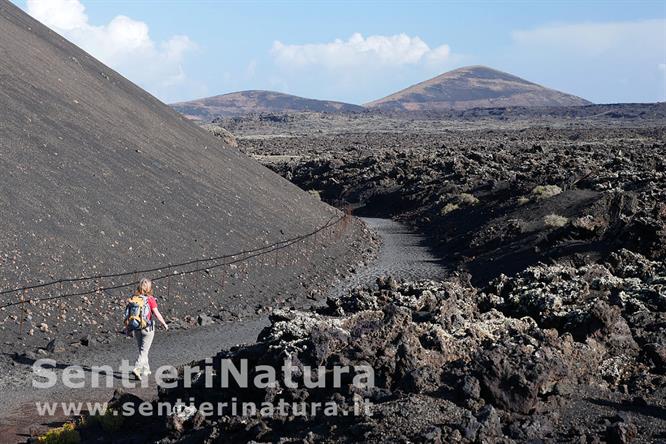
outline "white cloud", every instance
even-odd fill
[[[148,24],[119,14],[105,25],[93,25],[86,14],[84,5],[78,0],[27,0],[27,12],[32,16],[82,48],[103,62],[157,95],[164,95],[170,87],[185,82],[186,76],[182,66],[185,56],[196,48],[195,43],[186,35],[176,35],[165,41],[157,43],[150,37]]]
[[[615,52],[619,49],[631,49],[640,53],[650,52],[663,58],[666,33],[666,20],[660,19],[618,22],[562,24],[547,25],[528,30],[522,30],[514,31],[512,35],[515,42],[525,46],[539,47],[545,50],[549,48],[565,49],[573,53],[594,56]],[[616,54],[618,58],[627,54]]]
[[[437,47],[432,50],[426,55],[427,59],[430,63],[438,63],[446,61],[450,59],[451,55],[450,47],[447,45],[442,45]]]
[[[77,0],[56,0],[52,1],[48,0],[28,0],[27,4],[28,8],[28,13],[48,26],[67,31],[87,26],[88,18],[85,13],[85,7]]]
[[[270,49],[271,58],[277,70],[273,73],[271,87],[297,95],[361,103],[384,96],[396,90],[435,76],[461,63],[465,56],[452,52],[449,46],[445,44],[431,46],[421,38],[403,33],[392,35],[364,35],[360,33],[355,33],[347,38],[341,38],[326,42],[295,44],[275,41]]]
[[[415,65],[423,63],[440,63],[447,60],[450,55],[450,49],[447,44],[432,48],[417,36],[409,36],[404,33],[390,36],[374,35],[366,37],[359,33],[355,33],[347,40],[337,39],[329,43],[293,44],[285,44],[279,41],[275,41],[270,52],[279,66],[292,68],[296,67],[321,66],[332,69],[346,69],[360,67],[377,67]]]

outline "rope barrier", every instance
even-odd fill
[[[171,264],[147,269],[104,275],[93,275],[75,278],[64,278],[30,286],[26,286],[0,291],[0,296],[27,290],[42,288],[58,284],[80,282],[91,280],[115,278],[148,273],[206,262],[213,262],[230,258],[244,254],[252,253],[264,250],[292,240],[307,238],[328,227],[337,224],[347,216],[343,215],[336,220],[335,222],[331,223],[334,217],[331,217],[327,223],[312,232],[289,239],[264,246],[231,254],[227,254],[219,256],[193,260],[177,264]]]
[[[274,252],[287,248],[296,243],[313,236],[322,231],[339,223],[348,217],[346,213],[333,222],[332,216],[327,223],[308,233],[262,247],[216,257],[189,261],[179,264],[170,264],[166,266],[149,269],[106,275],[99,275],[77,278],[66,278],[32,286],[28,286],[0,292],[0,295],[21,291],[25,294],[28,290],[46,287],[52,285],[60,284],[62,290],[62,283],[69,283],[129,276],[134,275],[134,280],[126,283],[104,287],[97,287],[93,290],[57,295],[29,300],[33,302],[39,302],[93,294],[103,292],[110,295],[109,291],[138,285],[138,274],[141,274],[171,269],[200,263],[217,261],[242,256],[238,259],[191,270],[179,271],[158,276],[151,279],[154,283],[175,276],[184,276],[225,266],[239,263]],[[22,304],[22,301],[0,304],[0,310]],[[168,280],[166,285],[170,286]]]

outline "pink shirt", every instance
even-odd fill
[[[152,318],[152,311],[157,308],[157,304],[156,300],[154,296],[148,296],[147,300],[150,310],[148,314],[148,320],[151,320]]]

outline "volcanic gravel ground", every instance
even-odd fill
[[[252,258],[247,261],[189,275],[174,275],[169,282],[163,280],[156,284],[156,292],[162,313],[174,328],[188,328],[197,324],[197,315],[202,314],[210,316],[215,323],[264,314],[272,306],[299,305],[324,296],[333,279],[347,276],[351,268],[357,266],[373,255],[375,243],[364,225],[355,219],[344,227],[340,224],[335,231],[324,232],[279,251]],[[19,354],[34,355],[55,339],[63,341],[71,351],[81,346],[80,340],[88,336],[96,343],[106,343],[113,340],[121,326],[124,306],[132,288],[124,289],[40,302],[40,297],[52,294],[38,294],[35,300],[28,296],[25,304],[0,309],[0,351],[6,355]],[[63,291],[54,295],[76,291],[72,286],[65,286]],[[362,233],[363,240],[354,240],[355,233]],[[6,359],[0,358],[1,369]],[[21,330],[21,317],[24,322]]]

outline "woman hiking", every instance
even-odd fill
[[[149,351],[153,341],[155,332],[155,317],[167,331],[168,326],[158,309],[157,302],[153,294],[152,280],[146,278],[142,278],[133,296],[128,301],[125,316],[125,323],[127,335],[133,334],[137,342],[139,353],[133,372],[137,379],[141,380],[143,376],[147,376],[151,374],[148,357]]]

